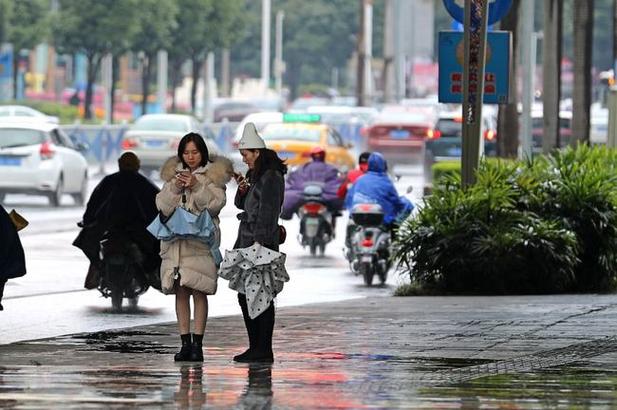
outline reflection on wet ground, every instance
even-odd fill
[[[408,306],[396,299],[389,307],[375,304],[370,299],[327,305],[317,305],[281,310],[277,316],[274,364],[236,364],[230,357],[244,350],[246,341],[242,319],[238,316],[214,318],[208,322],[204,363],[173,363],[173,354],[179,347],[174,323],[95,333],[87,333],[40,341],[0,346],[0,408],[123,408],[137,406],[164,408],[312,409],[413,408],[614,408],[617,404],[617,344],[613,336],[601,336],[591,317],[586,317],[588,325],[583,332],[573,322],[558,330],[551,339],[545,332],[572,313],[538,307],[545,315],[538,315],[536,310],[506,325],[496,326],[498,319],[471,320],[465,315],[443,314],[428,320],[420,311],[410,314]],[[451,303],[452,310],[460,310],[460,304]],[[499,307],[500,311],[516,311],[510,307]],[[602,321],[611,315],[605,311]],[[529,330],[537,326],[539,333]]]

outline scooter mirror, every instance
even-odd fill
[[[413,185],[412,187],[411,185],[407,187],[406,192],[408,194],[410,194],[413,190]]]

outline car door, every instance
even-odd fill
[[[50,133],[52,140],[56,146],[60,159],[62,163],[61,167],[64,178],[64,187],[67,192],[79,192],[83,179],[86,174],[87,164],[82,154],[78,152],[76,148],[68,136],[58,129],[57,128],[50,130]]]

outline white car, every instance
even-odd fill
[[[12,122],[8,123],[0,123],[0,201],[4,200],[5,193],[40,194],[47,196],[52,206],[59,206],[63,194],[67,193],[74,197],[76,203],[83,205],[86,200],[88,184],[87,162],[85,158],[67,135],[54,124],[39,122]]]
[[[55,116],[50,116],[32,108],[20,105],[2,105],[0,108],[0,122],[4,122],[7,120],[12,121],[22,122],[33,119],[54,124],[59,124],[59,119]]]
[[[169,157],[176,155],[179,142],[183,136],[190,132],[199,133],[204,138],[210,155],[218,155],[220,151],[214,140],[214,136],[208,130],[204,133],[197,119],[189,115],[177,114],[146,114],[137,119],[123,136],[122,147],[123,151],[132,151],[140,158],[141,168],[146,173],[150,171],[159,169]]]

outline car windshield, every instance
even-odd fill
[[[314,128],[289,127],[272,124],[265,127],[262,131],[261,135],[264,140],[296,140],[314,142],[320,142],[321,130]]]
[[[442,136],[461,136],[462,132],[462,122],[456,121],[452,119],[440,119],[437,123],[436,128],[440,131]]]
[[[5,148],[40,144],[45,141],[45,133],[38,130],[5,128],[0,130],[0,148]]]
[[[185,121],[181,119],[168,118],[154,117],[149,118],[141,118],[136,121],[132,128],[133,130],[142,131],[170,131],[185,132],[189,131]]]

